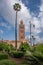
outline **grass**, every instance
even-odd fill
[[[43,44],[39,44],[33,47],[31,49],[29,48],[29,50],[27,49],[28,46],[25,46],[24,44],[21,46],[21,49],[19,51],[17,51],[12,47],[12,45],[10,46],[5,44],[0,44],[0,57],[2,60],[0,60],[0,65],[32,65],[32,64],[35,65],[35,63],[37,63],[37,65],[38,65],[38,63],[37,62],[39,62],[40,61],[40,63],[42,63],[42,64],[39,64],[39,65],[43,65]],[[13,57],[11,52],[13,52],[14,56]],[[25,54],[23,54],[24,53],[24,50],[26,51]],[[4,56],[8,54],[8,56]],[[4,54],[4,53],[7,53],[7,54]],[[21,57],[21,56],[23,56]],[[18,57],[16,58],[16,57]],[[14,51],[14,52],[13,51]],[[3,52],[3,53],[2,52]],[[2,54],[1,54],[2,53]],[[23,55],[22,54],[23,54]],[[3,57],[2,57],[3,56]],[[8,58],[8,59],[7,59]]]
[[[18,65],[14,62],[16,61],[8,60],[1,60],[0,63],[0,65]]]

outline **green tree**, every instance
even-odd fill
[[[23,42],[25,43],[22,42],[20,46],[20,50],[24,52],[25,52],[30,49],[30,45],[29,47],[28,43]]]
[[[15,27],[15,48],[17,51],[17,14],[19,10],[20,12],[21,6],[19,3],[15,3],[13,6],[13,8],[16,12],[16,16]]]

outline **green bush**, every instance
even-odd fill
[[[21,51],[13,51],[12,53],[13,57],[18,58],[20,58],[24,56],[24,53]]]
[[[10,44],[11,45],[7,44],[4,49],[7,53],[9,53],[13,50],[15,50],[15,48]]]
[[[0,53],[0,60],[4,59],[8,59],[8,54],[6,53]]]
[[[40,53],[40,51],[43,55],[43,44],[38,44],[35,46],[35,50]]]
[[[13,46],[6,43],[0,43],[0,51],[7,52],[8,53],[15,49]]]
[[[11,43],[10,46],[9,44],[10,50],[15,50],[15,48]]]
[[[30,46],[28,44],[28,43],[23,42],[25,43],[22,42],[20,46],[20,51],[27,52],[25,51],[30,49]]]
[[[37,58],[39,61],[43,61],[43,54],[38,52],[37,53],[33,53],[33,56]]]
[[[3,44],[4,43],[0,42],[0,51],[4,50],[3,49]]]
[[[6,51],[7,50],[8,52],[9,49],[8,44],[4,43],[0,43],[0,51],[4,51],[2,50]]]
[[[24,57],[26,61],[29,65],[43,65],[43,55],[37,52],[29,54]]]
[[[16,65],[15,61],[9,60],[1,60],[0,63],[0,65]]]

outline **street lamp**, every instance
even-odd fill
[[[31,43],[31,21],[29,21],[30,25],[30,45]]]
[[[33,45],[34,47],[34,43],[35,39],[34,35],[32,35]]]
[[[31,35],[32,33],[31,28],[32,30],[32,25],[34,29],[35,27],[35,25],[30,22],[32,21],[28,22],[30,23],[30,43],[31,45],[31,38],[33,38],[33,43],[34,45],[34,40],[35,40],[34,36]]]

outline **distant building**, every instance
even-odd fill
[[[24,25],[22,20],[21,19],[19,26],[19,40],[17,42],[17,50],[20,46],[22,41],[23,42],[29,43],[30,42],[26,39],[25,38],[25,25]],[[11,41],[7,40],[3,40],[3,42],[7,42],[7,44],[12,44],[15,48],[15,41],[13,40]]]

